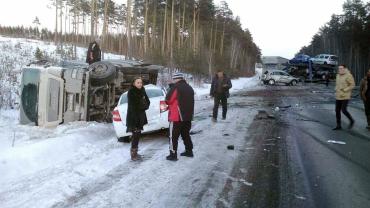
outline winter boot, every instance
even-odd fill
[[[355,121],[353,120],[351,120],[349,125],[348,129],[352,129],[354,125]]]
[[[138,149],[136,148],[132,148],[131,151],[131,160],[133,161],[137,161],[142,159],[142,156],[138,154]]]
[[[336,131],[337,130],[341,130],[343,128],[340,126],[338,126],[332,129],[332,130]]]
[[[170,154],[165,158],[168,160],[173,161],[177,161],[178,160],[177,157],[177,153],[176,152],[174,153],[170,151]]]
[[[186,151],[180,154],[180,156],[193,157],[194,157],[193,152],[192,150],[186,150]]]

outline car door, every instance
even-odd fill
[[[150,100],[150,106],[146,113],[149,125],[154,124],[156,124],[160,119],[160,102],[163,98],[164,95],[162,90],[159,88],[150,88],[146,90],[146,92]]]

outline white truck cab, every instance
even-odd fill
[[[76,63],[62,64],[59,66],[51,66],[44,62],[38,62],[30,64],[22,70],[21,93],[20,118],[20,123],[46,127],[54,127],[62,123],[66,123],[76,121],[87,121],[112,122],[112,112],[114,108],[118,103],[121,94],[127,91],[135,77],[141,76],[145,84],[157,84],[158,71],[163,67],[139,62],[120,60],[105,60],[93,64],[89,66],[83,63]]]

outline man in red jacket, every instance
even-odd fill
[[[180,73],[173,74],[173,85],[169,91],[166,96],[166,102],[168,106],[169,110],[170,134],[169,132],[170,150],[170,154],[165,158],[168,160],[177,161],[177,155],[178,139],[181,134],[185,147],[185,152],[179,154],[182,156],[193,157],[193,144],[190,136],[191,124],[193,118],[194,112],[194,91],[192,87],[184,80],[184,76]]]

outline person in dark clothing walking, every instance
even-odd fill
[[[218,71],[214,78],[213,78],[210,91],[210,96],[214,98],[213,119],[213,121],[217,121],[219,105],[221,101],[222,107],[222,119],[224,120],[226,119],[227,111],[227,99],[228,99],[230,95],[229,91],[232,87],[232,84],[230,79],[225,75],[223,71]]]
[[[363,101],[365,109],[365,113],[367,120],[367,124],[368,124],[366,128],[369,130],[370,130],[370,68],[369,70],[366,77],[362,79],[360,86],[360,94],[361,98]]]
[[[193,157],[193,144],[190,136],[190,132],[193,118],[194,114],[194,91],[192,87],[184,80],[184,76],[180,73],[173,74],[173,84],[166,96],[166,102],[168,106],[169,114],[169,120],[170,124],[169,131],[170,154],[165,158],[168,160],[177,161],[177,157],[178,139],[181,134],[182,138],[185,146],[185,151],[179,155],[189,157]]]
[[[87,53],[86,62],[87,63],[90,65],[96,62],[101,61],[101,50],[99,45],[100,39],[98,38],[96,38],[95,41],[91,42],[89,45]]]
[[[338,69],[338,73],[336,79],[336,108],[335,106],[337,125],[333,130],[340,130],[342,129],[341,124],[341,111],[348,118],[350,122],[349,129],[352,129],[353,125],[354,125],[355,121],[347,109],[350,98],[351,100],[352,91],[355,86],[355,82],[353,77],[349,70],[347,69],[345,65],[339,65]]]
[[[325,72],[327,73],[323,76],[326,76],[324,78],[326,86],[327,88],[329,86],[330,80],[329,72]]]
[[[126,121],[127,131],[132,133],[131,152],[131,159],[134,161],[141,159],[141,155],[138,154],[138,148],[139,140],[143,126],[148,123],[145,111],[150,107],[150,101],[143,86],[143,82],[141,78],[135,78],[131,87],[127,95],[128,101],[128,105]]]

